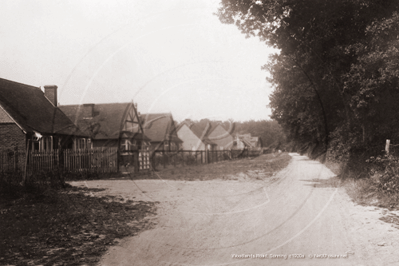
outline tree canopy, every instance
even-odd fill
[[[341,154],[349,152],[341,147],[366,146],[371,142],[381,142],[386,138],[399,139],[395,129],[399,123],[398,115],[399,107],[399,65],[398,61],[399,51],[399,1],[395,0],[222,0],[217,14],[222,23],[235,24],[247,37],[256,36],[267,45],[279,49],[279,53],[274,54],[263,68],[271,74],[268,80],[275,88],[270,97],[270,105],[272,109],[272,118],[278,121],[291,140],[302,143],[318,143],[323,145],[326,150],[328,146]]]

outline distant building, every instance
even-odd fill
[[[234,139],[228,131],[222,126],[221,122],[215,122],[204,119],[199,122],[194,123],[193,121],[186,120],[181,123],[177,129],[177,133],[179,137],[183,142],[182,146],[184,150],[207,150],[211,151],[218,150],[227,150],[232,148]]]
[[[251,149],[258,148],[262,148],[263,145],[260,137],[252,137],[250,133],[246,134],[236,134],[236,135],[234,143],[234,149],[242,149],[246,148]]]
[[[217,149],[220,150],[230,150],[233,146],[234,141],[234,137],[230,134],[234,129],[234,125],[233,125],[227,130],[224,128],[221,122],[210,122],[211,126],[210,133],[208,134],[208,138],[217,145]]]
[[[181,149],[182,140],[178,136],[176,130],[176,126],[175,122],[171,113],[151,113],[147,114],[141,114],[141,120],[143,124],[144,133],[150,140],[150,151],[175,151]]]
[[[177,134],[182,141],[182,149],[184,150],[201,151],[205,151],[209,150],[211,151],[216,149],[217,144],[209,140],[207,134],[210,128],[210,124],[195,124],[188,121],[183,121],[177,129]]]

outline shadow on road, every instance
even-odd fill
[[[340,181],[338,177],[336,176],[326,179],[317,179],[319,178],[311,179],[302,179],[299,181],[307,182],[309,182],[304,185],[308,186],[311,186],[317,188],[335,188],[340,186]]]

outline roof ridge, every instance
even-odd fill
[[[89,103],[73,104],[63,104],[59,106],[65,107],[80,106],[89,105],[93,104],[94,105],[107,105],[124,104],[131,104],[131,102],[123,102],[119,103]]]
[[[32,85],[27,84],[14,81],[2,78],[0,78],[0,80],[1,80],[12,83],[25,86],[28,87],[38,89],[43,92],[40,88],[41,87],[37,87]]]

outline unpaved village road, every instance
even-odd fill
[[[329,185],[328,179],[335,175],[323,165],[298,154],[290,154],[293,158],[289,166],[274,176],[263,180],[249,179],[230,180],[194,181],[144,180],[134,181],[100,181],[86,182],[89,187],[103,187],[108,189],[100,193],[123,196],[134,200],[159,201],[158,207],[157,224],[154,229],[144,231],[136,236],[124,239],[119,245],[110,247],[109,251],[101,260],[100,265],[292,265],[399,265],[399,230],[389,224],[379,220],[384,210],[371,207],[364,207],[353,204],[343,190]],[[252,255],[256,258],[233,258],[234,254],[238,256]],[[324,256],[343,256],[348,258],[324,258]],[[323,258],[313,258],[308,255],[319,255]],[[288,256],[283,258],[277,255]],[[295,258],[294,253],[300,258]]]

